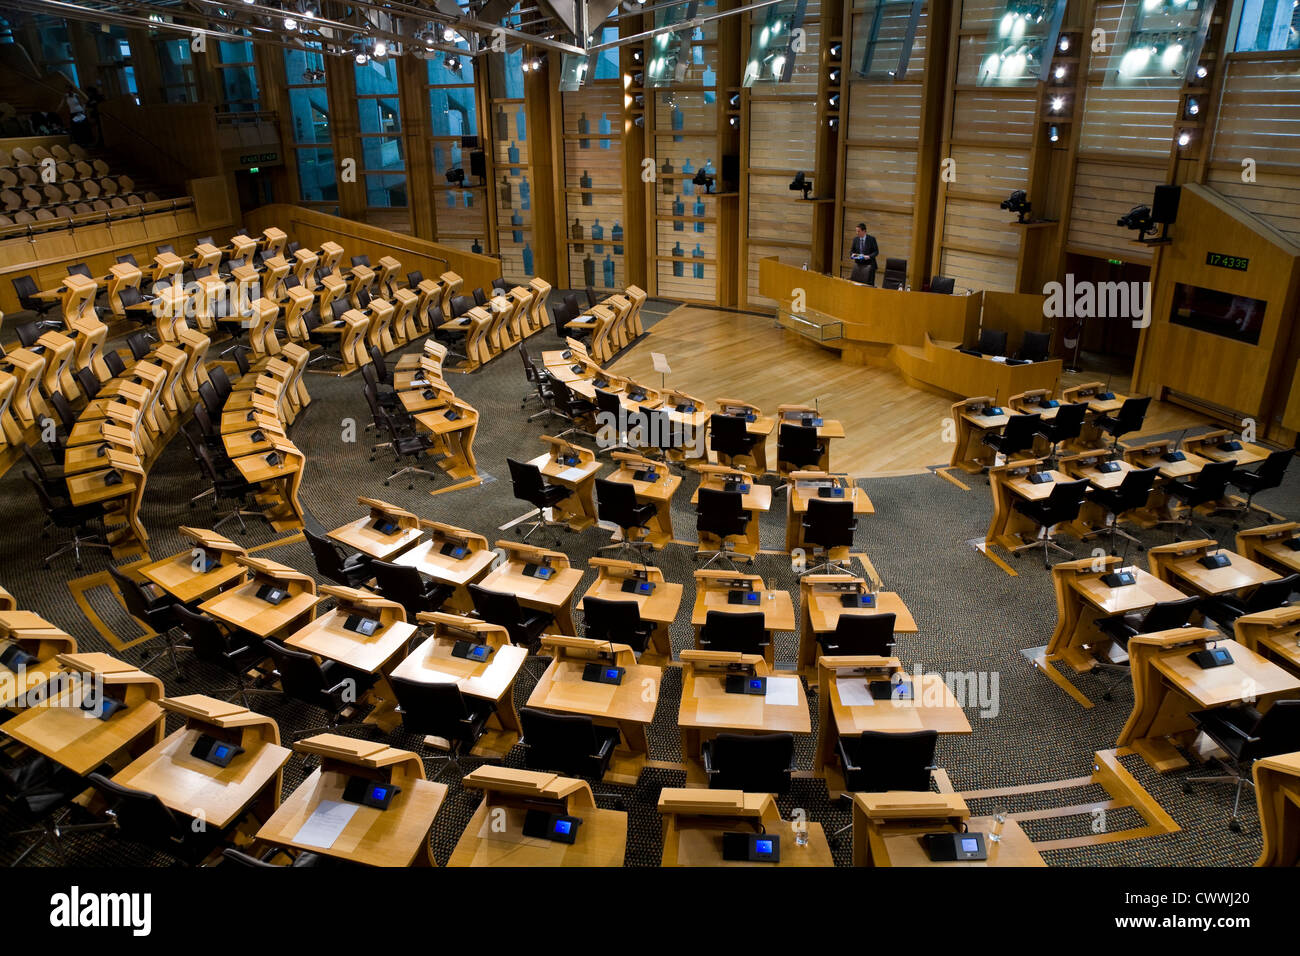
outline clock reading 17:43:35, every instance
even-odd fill
[[[1214,252],[1206,252],[1206,265],[1244,272],[1248,270],[1249,258],[1235,256]]]

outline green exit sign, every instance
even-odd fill
[[[1249,258],[1213,252],[1206,252],[1206,265],[1244,272],[1248,270]]]
[[[255,166],[248,169],[249,173],[255,174],[260,172],[260,168]]]

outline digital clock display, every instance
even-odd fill
[[[1244,272],[1248,270],[1249,262],[1248,258],[1207,251],[1206,260],[1207,265]]]

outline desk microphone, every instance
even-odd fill
[[[1188,429],[1185,428],[1171,447],[1161,456],[1163,460],[1171,462],[1176,462],[1185,460],[1186,456],[1180,449],[1184,438]]]

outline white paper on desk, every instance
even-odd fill
[[[336,801],[326,800],[319,804],[293,837],[293,842],[328,849],[332,847],[354,815],[360,805]]]
[[[988,356],[992,361],[1000,363],[1004,363],[1008,360],[1003,356]]]
[[[798,702],[797,686],[798,678],[788,677],[774,677],[768,676],[766,685],[765,704],[775,706],[796,706]]]
[[[576,481],[582,479],[586,473],[583,468],[570,467],[558,473],[557,479],[564,481]]]
[[[847,707],[862,706],[873,706],[875,701],[870,691],[867,681],[863,679],[853,679],[851,680],[837,680],[837,687],[842,705]]]
[[[651,354],[654,371],[664,374],[670,374],[671,370],[664,354],[652,351]]]

